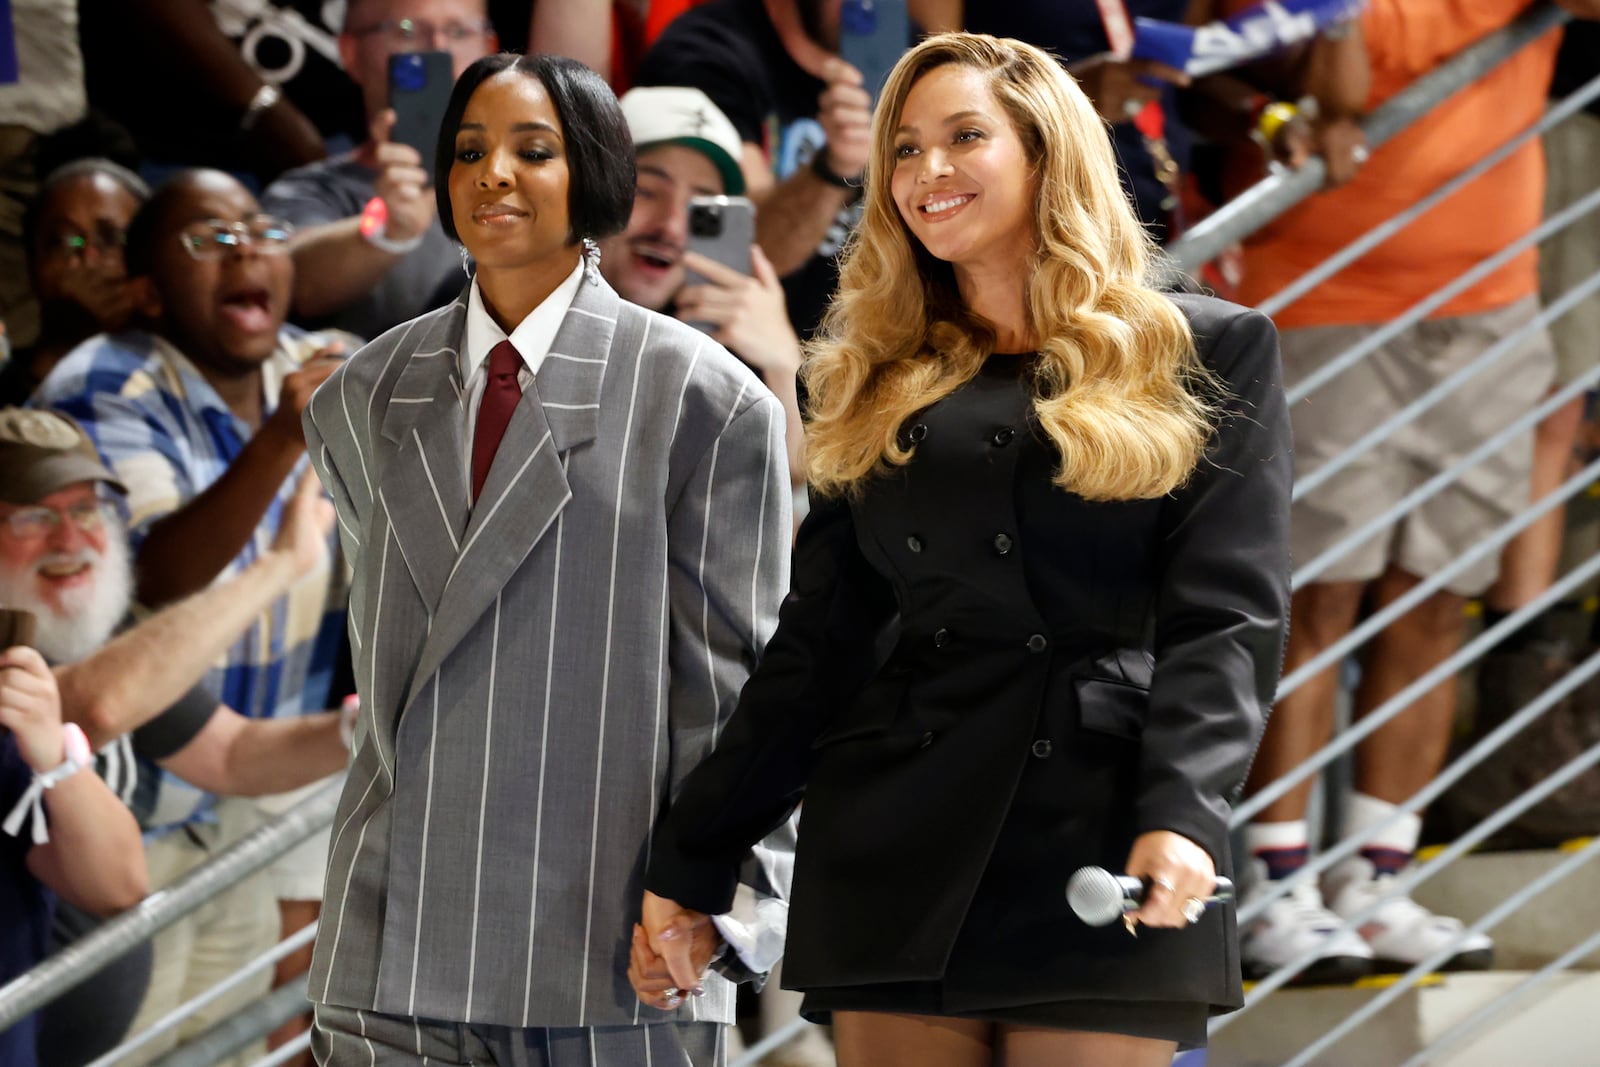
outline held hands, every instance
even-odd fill
[[[291,561],[293,578],[297,581],[321,569],[328,562],[328,539],[335,521],[334,506],[325,496],[315,471],[309,467],[301,476],[293,496],[286,504],[271,549]]]
[[[680,1005],[684,994],[703,995],[704,974],[722,943],[722,937],[709,917],[647,891],[644,896],[640,925],[634,926],[628,978],[641,1002],[658,1010],[674,1010]]]
[[[684,266],[705,278],[710,283],[687,286],[677,295],[676,314],[684,321],[712,323],[712,337],[752,365],[765,381],[772,373],[794,375],[800,366],[800,345],[789,320],[784,292],[774,269],[758,246],[751,246],[753,278],[697,253],[687,251],[683,258]]]
[[[844,179],[859,179],[870,157],[871,96],[863,86],[863,77],[856,68],[834,55],[822,62],[820,78],[827,84],[819,97],[817,119],[825,134],[825,161],[830,171]]]
[[[1134,922],[1154,927],[1184,927],[1191,921],[1185,914],[1185,907],[1193,909],[1192,900],[1203,901],[1216,890],[1216,870],[1210,854],[1189,839],[1173,831],[1157,830],[1141,834],[1135,841],[1125,867],[1128,875],[1144,879],[1150,884],[1140,911],[1128,916],[1131,931]]]
[[[59,693],[54,676],[39,653],[27,646],[17,646],[0,653],[0,725],[11,731],[16,738],[19,754],[31,769],[43,775],[65,762],[65,749]]]
[[[432,224],[436,211],[434,191],[420,153],[410,145],[390,142],[389,137],[397,119],[393,109],[384,109],[375,116],[369,129],[374,148],[374,160],[378,172],[373,192],[385,202],[388,214],[383,236],[390,241],[404,242],[420,235]]]

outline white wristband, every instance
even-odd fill
[[[68,722],[62,726],[65,752],[65,760],[51,771],[36,773],[32,781],[4,821],[3,828],[7,835],[16,836],[24,819],[32,812],[32,840],[36,845],[48,842],[48,832],[42,804],[43,792],[54,787],[90,765],[94,759],[87,738],[78,724]]]

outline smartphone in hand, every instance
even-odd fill
[[[453,61],[450,52],[435,51],[403,53],[390,56],[388,64],[389,104],[396,114],[396,121],[390,136],[394,142],[410,145],[420,153],[425,168],[432,172],[442,122],[454,84]]]
[[[746,276],[753,275],[751,252],[755,235],[755,209],[752,200],[741,196],[696,196],[689,200],[686,249],[703,255]],[[707,279],[691,270],[687,270],[685,285],[707,284]],[[712,324],[690,321],[690,325],[709,333],[715,328]]]
[[[875,104],[891,69],[910,45],[910,25],[905,0],[843,0],[840,12],[840,56],[862,73],[864,86]]]

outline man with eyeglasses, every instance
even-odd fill
[[[70,353],[43,383],[33,403],[62,410],[81,423],[128,492],[129,532],[138,566],[137,599],[152,607],[180,599],[249,567],[268,547],[306,461],[300,414],[313,391],[334,368],[331,340],[285,324],[294,269],[288,254],[291,226],[263,212],[240,182],[218,171],[180,172],[155,192],[129,226],[125,255],[140,329],[95,337]],[[342,568],[337,567],[275,601],[204,680],[225,704],[252,718],[290,718],[327,707],[343,624]],[[217,800],[167,775],[161,789],[165,825],[180,826],[215,813],[223,830],[216,846],[226,845],[260,821],[253,805]],[[303,854],[283,875],[278,892],[298,918],[315,911],[325,860]],[[279,932],[275,928],[251,948],[265,952]],[[210,852],[196,845],[186,858],[198,865]]]
[[[388,61],[393,54],[442,50],[452,55],[454,74],[498,47],[483,0],[351,0],[339,46],[345,70],[361,89],[371,138],[352,151],[287,172],[264,191],[263,207],[300,227],[294,254],[296,271],[293,305],[295,321],[314,326],[334,326],[368,338],[452,300],[465,282],[458,250],[437,223],[434,190],[427,170],[433,164],[411,147],[388,139],[396,119],[388,104]]]

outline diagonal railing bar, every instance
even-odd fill
[[[1410,892],[1414,887],[1431,878],[1521,814],[1600,763],[1600,743],[1579,755],[1541,782],[1523,793],[1445,848],[1428,863],[1410,868],[1393,877],[1387,894],[1344,919],[1340,929],[1355,929],[1370,919],[1390,900]],[[1247,995],[1244,1006],[1233,1014],[1213,1019],[1209,1029],[1214,1033],[1226,1027],[1261,1003],[1271,994],[1291,980],[1319,957],[1320,951],[1314,947],[1258,982]]]
[[[22,975],[0,987],[0,1031],[5,1030],[213,898],[217,894],[262,869],[332,821],[342,785],[334,782],[221,852],[216,857],[49,958]]]
[[[247,963],[227,978],[187,1001],[92,1062],[88,1067],[113,1067],[134,1052],[152,1043],[196,1013],[232,991],[255,974],[308,944],[315,936],[319,924],[315,921],[280,942],[267,952]]]
[[[1299,885],[1312,880],[1359,850],[1366,843],[1397,824],[1407,815],[1419,812],[1497,750],[1508,740],[1544,714],[1600,671],[1600,651],[1596,651],[1565,674],[1556,682],[1479,740],[1416,793],[1362,832],[1347,837],[1323,851],[1290,876],[1273,882],[1269,890],[1251,896],[1249,902],[1239,907],[1238,922],[1245,925],[1257,917],[1267,906],[1286,895]]]
[[[1450,958],[1467,937],[1491,928],[1534,898],[1573,873],[1600,854],[1600,838],[1596,838],[1556,866],[1507,898],[1481,918],[1465,926],[1451,942],[1409,970],[1392,985],[1383,990],[1286,1063],[1282,1067],[1306,1067],[1318,1056],[1392,1003]]]
[[[1526,338],[1563,316],[1600,289],[1599,271],[1529,319],[1498,339],[1475,358],[1434,385],[1383,422],[1366,433],[1327,463],[1296,479],[1291,498],[1297,501],[1319,488],[1363,456],[1446,400],[1464,384],[1513,353]],[[1582,200],[1590,212],[1600,207],[1600,188]]]
[[[1456,652],[1346,729],[1304,761],[1238,805],[1231,816],[1231,826],[1241,826],[1274,801],[1285,795],[1301,781],[1317,772],[1404,711],[1424,694],[1472,662],[1515,630],[1544,611],[1600,572],[1600,554],[1596,554],[1561,578],[1542,594],[1484,631]]]
[[[1385,102],[1361,123],[1369,145],[1374,149],[1389,140],[1454,93],[1476,81],[1517,52],[1572,16],[1552,3],[1529,10],[1510,25],[1474,43]],[[1326,165],[1320,157],[1314,157],[1298,170],[1268,176],[1192,227],[1168,248],[1169,257],[1182,269],[1192,274],[1233,244],[1265,226],[1321,189],[1326,179]]]
[[[1436,1060],[1439,1055],[1455,1047],[1544,985],[1555,975],[1572,967],[1589,954],[1600,949],[1600,929],[1582,942],[1530,974],[1515,986],[1487,1004],[1475,1008],[1472,1013],[1407,1060],[1400,1067],[1421,1067]]]
[[[1422,215],[1505,160],[1524,144],[1566,120],[1600,96],[1600,76],[1550,106],[1540,120],[1518,134],[1484,158],[1452,178],[1416,204],[1364,234],[1294,281],[1257,305],[1257,311],[1273,316],[1408,226]]]
[[[1499,551],[1503,546],[1545,515],[1583,492],[1600,477],[1600,458],[1597,458],[1517,517],[1507,522],[1455,559],[1364,620],[1347,634],[1282,678],[1274,700],[1281,700],[1323,670],[1340,661],[1390,624],[1447,584],[1452,578],[1480,560]]]
[[[1504,447],[1514,438],[1529,430],[1572,400],[1581,396],[1600,379],[1600,366],[1583,373],[1452,464],[1432,477],[1385,510],[1296,570],[1291,578],[1296,589],[1315,580],[1352,549],[1383,530],[1450,486],[1463,472]]]

